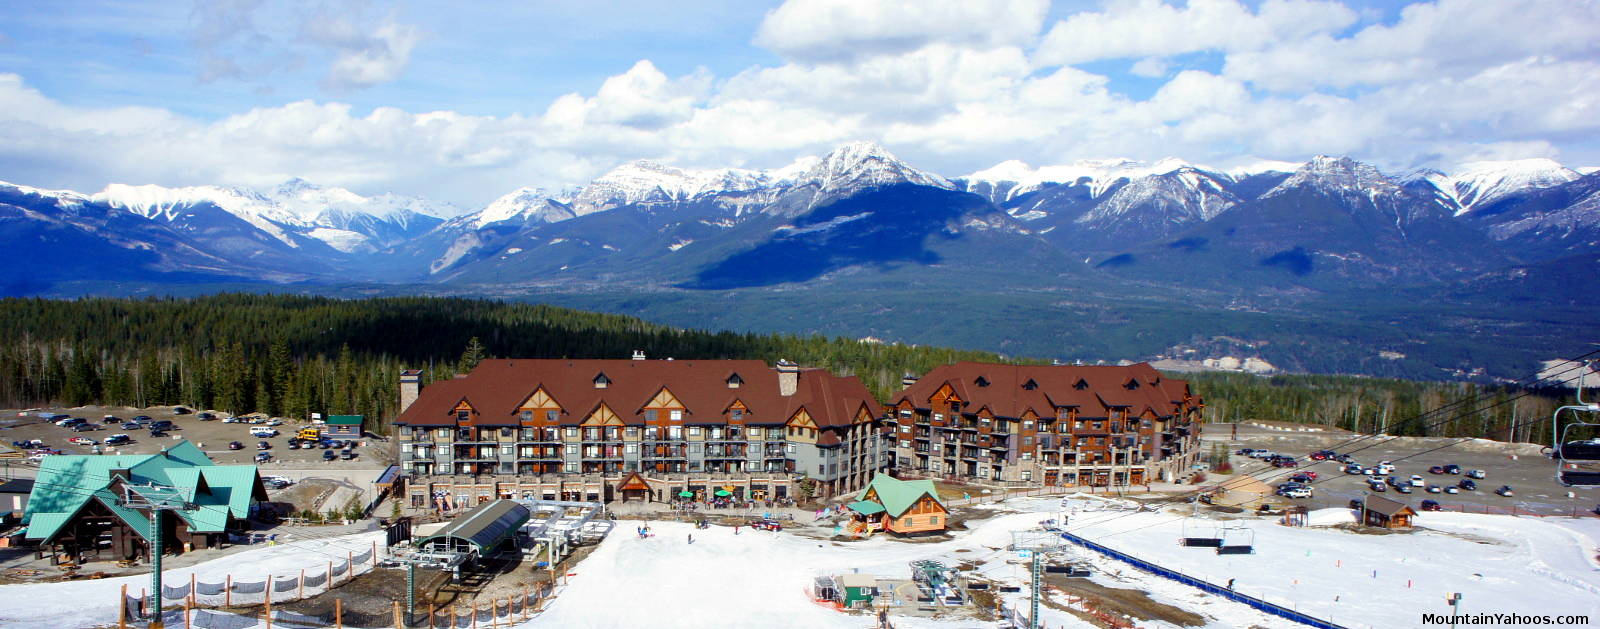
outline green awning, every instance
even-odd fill
[[[731,496],[732,492],[725,490],[720,489],[714,492],[714,496],[723,497]]]
[[[857,501],[847,505],[850,509],[862,515],[871,515],[884,512],[885,508],[880,504],[868,501]]]
[[[678,492],[678,496],[683,497],[693,497],[694,493],[686,490]]]

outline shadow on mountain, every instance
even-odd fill
[[[944,257],[930,246],[938,242],[959,240],[965,236],[950,229],[966,214],[990,209],[980,196],[912,184],[896,184],[861,193],[812,211],[773,232],[771,237],[752,248],[733,254],[700,270],[694,280],[679,285],[687,289],[721,289],[764,286],[811,280],[836,270],[858,265],[891,266],[904,263],[926,265],[939,263]]]
[[[1283,268],[1296,276],[1305,276],[1312,272],[1314,264],[1314,258],[1303,248],[1298,246],[1292,249],[1278,252],[1259,261],[1262,266]]]

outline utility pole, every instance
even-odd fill
[[[124,485],[123,506],[135,509],[147,509],[151,512],[148,534],[151,561],[151,588],[147,605],[148,625],[149,629],[165,629],[162,614],[162,594],[163,516],[165,511],[194,510],[195,505],[185,500],[176,488],[150,484],[146,485]]]

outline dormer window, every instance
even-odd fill
[[[738,389],[744,382],[741,376],[734,372],[726,381],[727,387],[731,389]]]
[[[458,422],[466,422],[470,420],[470,410],[463,409],[456,412]]]
[[[601,389],[607,388],[612,381],[602,372],[594,378],[593,383],[594,388]]]
[[[1022,385],[1022,389],[1031,391],[1037,389],[1038,385],[1035,380],[1029,379]]]
[[[990,386],[990,382],[984,376],[980,376],[975,380],[975,384],[979,387],[986,387]]]
[[[1140,385],[1137,379],[1131,379],[1124,385],[1127,390],[1134,390],[1138,389]]]
[[[1080,390],[1088,389],[1089,385],[1085,379],[1080,378],[1077,382],[1073,385],[1075,389]]]

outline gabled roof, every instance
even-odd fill
[[[928,496],[943,506],[932,480],[901,480],[878,472],[867,487],[860,492],[857,497],[859,501],[876,502],[881,505],[890,517],[898,518],[913,506],[924,496]],[[868,496],[875,496],[876,500],[869,500]]]
[[[186,501],[194,503],[196,508],[176,511],[194,532],[219,532],[225,529],[229,517],[247,518],[252,502],[267,500],[254,465],[217,466],[193,444],[185,440],[165,449],[163,453],[144,455],[59,455],[48,457],[42,462],[28,505],[28,538],[33,539],[50,539],[92,500],[99,502],[130,526],[142,532],[148,525],[148,517],[143,511],[123,506],[112,475],[114,470],[126,470],[127,482],[170,487]]]
[[[649,402],[663,388],[669,389],[684,409],[684,425],[724,423],[726,411],[736,398],[746,406],[743,421],[749,425],[780,425],[803,406],[820,427],[849,426],[859,408],[865,406],[873,417],[879,414],[878,403],[855,377],[838,377],[819,369],[800,370],[795,395],[781,396],[778,371],[759,360],[632,360],[496,359],[483,361],[467,376],[436,382],[423,389],[418,399],[395,422],[412,426],[455,426],[454,404],[465,398],[478,413],[463,425],[490,426],[519,426],[519,407],[536,384],[569,409],[593,409],[604,403],[628,425],[643,425],[642,415],[631,412]],[[567,412],[560,419],[560,425],[579,425],[587,415]],[[593,378],[603,371],[611,382],[604,388],[595,388]],[[744,382],[737,388],[728,387],[727,378],[736,371]]]
[[[987,408],[997,417],[1019,418],[1030,410],[1040,416],[1053,416],[1057,407],[1077,407],[1081,415],[1096,416],[1108,408],[1125,408],[1134,416],[1150,411],[1159,417],[1171,416],[1174,405],[1181,405],[1190,393],[1188,382],[1166,378],[1147,363],[1111,366],[1049,365],[1014,365],[965,361],[936,368],[891,399],[895,406],[907,401],[915,408],[930,408],[929,400],[947,384],[968,410]],[[991,384],[982,388],[973,384],[981,377]],[[1037,383],[1037,388],[1029,389],[1023,386],[1030,381]],[[1129,381],[1140,383],[1136,388],[1128,388]],[[1189,404],[1199,404],[1198,398],[1191,398]]]
[[[358,426],[362,424],[364,420],[364,416],[360,415],[329,415],[325,422],[328,425],[354,425]]]
[[[1381,496],[1372,495],[1365,498],[1365,510],[1375,512],[1381,514],[1387,517],[1392,517],[1405,511],[1409,511],[1412,515],[1416,515],[1415,511],[1410,508],[1407,504]]]

